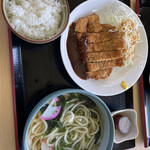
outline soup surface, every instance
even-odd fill
[[[85,149],[92,150],[97,149],[100,144],[101,140],[103,136],[103,125],[100,114],[99,109],[96,105],[91,99],[86,96],[80,94],[74,93],[70,93],[72,94],[68,94],[62,95],[51,100],[41,108],[35,116],[30,125],[28,132],[28,137],[27,141],[29,149],[36,150],[41,150],[39,149],[46,150],[47,148],[51,149],[60,150],[75,150],[80,149],[87,150]]]

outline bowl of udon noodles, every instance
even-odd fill
[[[65,90],[60,90],[50,94],[41,100],[33,109],[27,119],[24,130],[23,139],[23,149],[26,150],[111,150],[113,146],[114,138],[114,125],[111,113],[105,103],[98,97],[86,91],[77,89],[63,89]]]

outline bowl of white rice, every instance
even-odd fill
[[[68,1],[66,0],[2,0],[2,9],[3,15],[10,29],[18,36],[22,39],[31,43],[41,44],[43,43],[47,43],[52,41],[59,37],[66,27],[68,22],[69,16],[70,11]]]

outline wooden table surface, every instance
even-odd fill
[[[16,150],[15,143],[14,125],[13,110],[12,95],[11,80],[10,61],[9,53],[8,36],[8,28],[3,18],[2,13],[0,10],[0,150]],[[137,112],[138,120],[139,135],[138,136],[136,139],[136,147],[131,150],[137,149],[135,150],[141,150],[145,149],[144,146],[142,130],[142,124],[140,107],[139,82],[138,80],[134,86],[133,85],[134,103],[134,107]],[[135,0],[131,0],[131,6],[135,11]],[[150,150],[150,148],[145,148],[148,150]],[[1,2],[0,4],[0,9],[1,7]]]

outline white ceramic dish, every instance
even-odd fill
[[[133,139],[135,139],[138,135],[137,119],[137,114],[135,110],[133,109],[125,109],[123,110],[112,112],[112,117],[116,116],[117,115],[127,116],[131,122],[131,126],[129,132],[125,134],[121,133],[119,130],[115,129],[115,135],[114,142],[117,143],[117,144],[122,142],[125,141]]]
[[[142,73],[144,69],[147,60],[148,50],[148,45],[146,33],[144,28],[139,18],[133,11],[133,10],[123,3],[117,0],[92,0],[84,2],[77,7],[71,12],[69,21],[67,26],[61,37],[61,54],[63,62],[67,71],[70,76],[79,86],[85,90],[95,94],[97,95],[106,96],[115,95],[124,92],[124,90],[121,86],[121,81],[125,81],[129,88],[133,86],[136,81],[138,80]],[[136,44],[134,62],[134,66],[130,65],[126,67],[120,67],[122,68],[115,67],[110,75],[111,76],[104,80],[102,79],[96,81],[96,80],[89,79],[87,80],[83,80],[76,75],[71,65],[70,61],[68,57],[66,45],[68,34],[69,27],[71,23],[76,21],[80,18],[88,15],[92,13],[96,10],[99,12],[110,4],[112,2],[114,2],[119,3],[124,6],[127,10],[131,12],[136,19],[141,25],[138,30],[140,35],[140,37],[142,40],[142,42]]]

